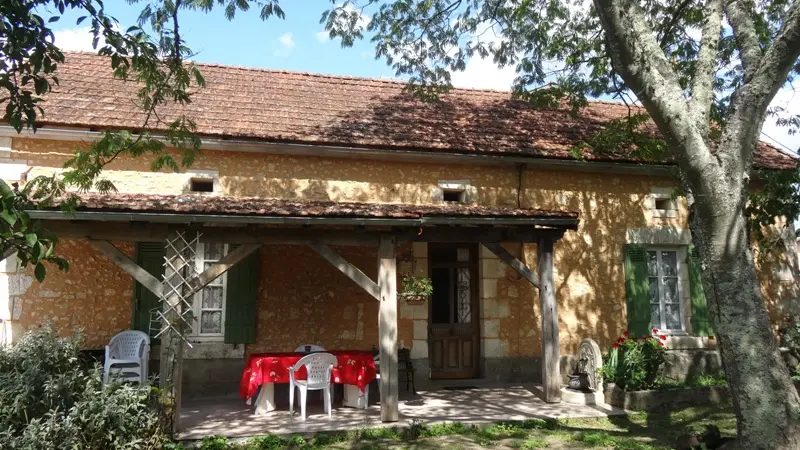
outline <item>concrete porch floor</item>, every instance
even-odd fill
[[[508,420],[523,420],[535,418],[583,418],[625,414],[623,410],[606,405],[596,406],[582,406],[563,403],[547,404],[534,394],[538,388],[534,385],[515,386],[485,387],[467,390],[440,390],[420,392],[416,395],[401,393],[400,407],[400,421],[396,423],[381,423],[380,418],[380,408],[378,404],[370,405],[365,411],[335,405],[330,419],[323,413],[322,405],[309,405],[307,421],[300,421],[299,408],[295,408],[295,416],[289,417],[287,404],[277,410],[261,416],[254,415],[254,406],[248,406],[238,397],[186,400],[181,409],[181,431],[177,437],[182,440],[196,440],[209,436],[244,437],[268,434],[307,434],[325,431],[340,431],[383,426],[408,426],[413,422],[429,424],[448,422],[460,422],[466,424],[482,424]]]

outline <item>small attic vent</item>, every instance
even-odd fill
[[[442,193],[443,197],[443,201],[449,203],[459,203],[464,202],[464,196],[465,192],[457,190],[444,190]]]
[[[191,192],[213,192],[214,188],[214,183],[213,179],[203,178],[191,178],[190,188]]]

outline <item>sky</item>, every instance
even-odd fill
[[[323,11],[331,6],[330,2],[322,0],[305,0],[301,2],[282,2],[281,6],[286,14],[285,21],[274,16],[265,21],[261,21],[256,10],[238,14],[232,21],[225,20],[221,9],[206,13],[185,11],[181,15],[181,34],[195,53],[194,61],[237,66],[376,78],[395,78],[393,70],[382,60],[374,60],[374,46],[367,40],[357,41],[352,48],[341,48],[339,42],[330,40],[319,21]],[[514,67],[500,69],[489,59],[484,60],[476,58],[468,62],[465,71],[452,74],[452,82],[456,87],[509,90],[515,75]],[[65,50],[93,51],[88,27],[75,25],[80,14],[68,11],[59,21],[52,24],[56,44]],[[790,135],[787,128],[777,126],[774,119],[767,118],[761,138],[782,149],[800,150],[800,134]],[[120,0],[107,0],[106,5],[107,12],[118,19],[123,29],[135,23],[142,5]],[[785,86],[776,96],[773,105],[786,108],[794,114],[800,114],[800,87]]]

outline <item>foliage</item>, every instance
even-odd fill
[[[102,381],[102,370],[96,364],[88,367],[79,358],[80,337],[60,338],[47,326],[39,330],[28,333],[12,346],[0,348],[0,449],[69,448],[84,450],[97,449],[159,449],[167,440],[165,415],[157,400],[159,394],[149,386],[137,387],[116,384],[104,385]]]
[[[612,346],[604,362],[602,373],[607,380],[612,381],[622,388],[628,391],[646,390],[656,387],[658,371],[666,361],[666,353],[663,342],[667,337],[659,333],[658,328],[653,328],[651,336],[637,337],[631,337],[626,329]]]
[[[35,266],[34,273],[37,280],[42,281],[46,274],[45,262],[51,263],[63,270],[68,270],[68,262],[55,254],[56,237],[43,230],[40,222],[31,219],[27,211],[33,207],[31,203],[31,193],[32,183],[21,189],[16,185],[10,186],[0,179],[0,255],[5,255],[16,252],[19,263],[22,268],[31,265]]]
[[[403,288],[399,295],[404,296],[417,296],[427,298],[433,293],[433,287],[431,279],[426,277],[416,277],[411,274],[404,274],[402,277],[402,282]]]

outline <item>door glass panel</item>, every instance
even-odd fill
[[[458,270],[456,308],[456,318],[455,323],[471,323],[471,289],[470,270],[467,268],[459,268]]]
[[[431,298],[431,322],[435,324],[449,324],[451,316],[450,311],[450,269],[444,268],[431,268],[431,279],[433,287],[433,292]]]
[[[664,301],[667,303],[679,303],[678,292],[678,278],[664,278]]]
[[[203,289],[202,306],[203,309],[221,309],[223,301],[223,286],[208,286]]]
[[[658,303],[654,304],[651,303],[650,307],[651,311],[651,328],[662,328],[661,322],[660,313],[660,306]]]
[[[204,260],[218,260],[222,258],[223,248],[224,250],[224,244],[218,243],[204,243]]]
[[[659,292],[658,277],[649,277],[649,298],[651,303],[659,303]]]

